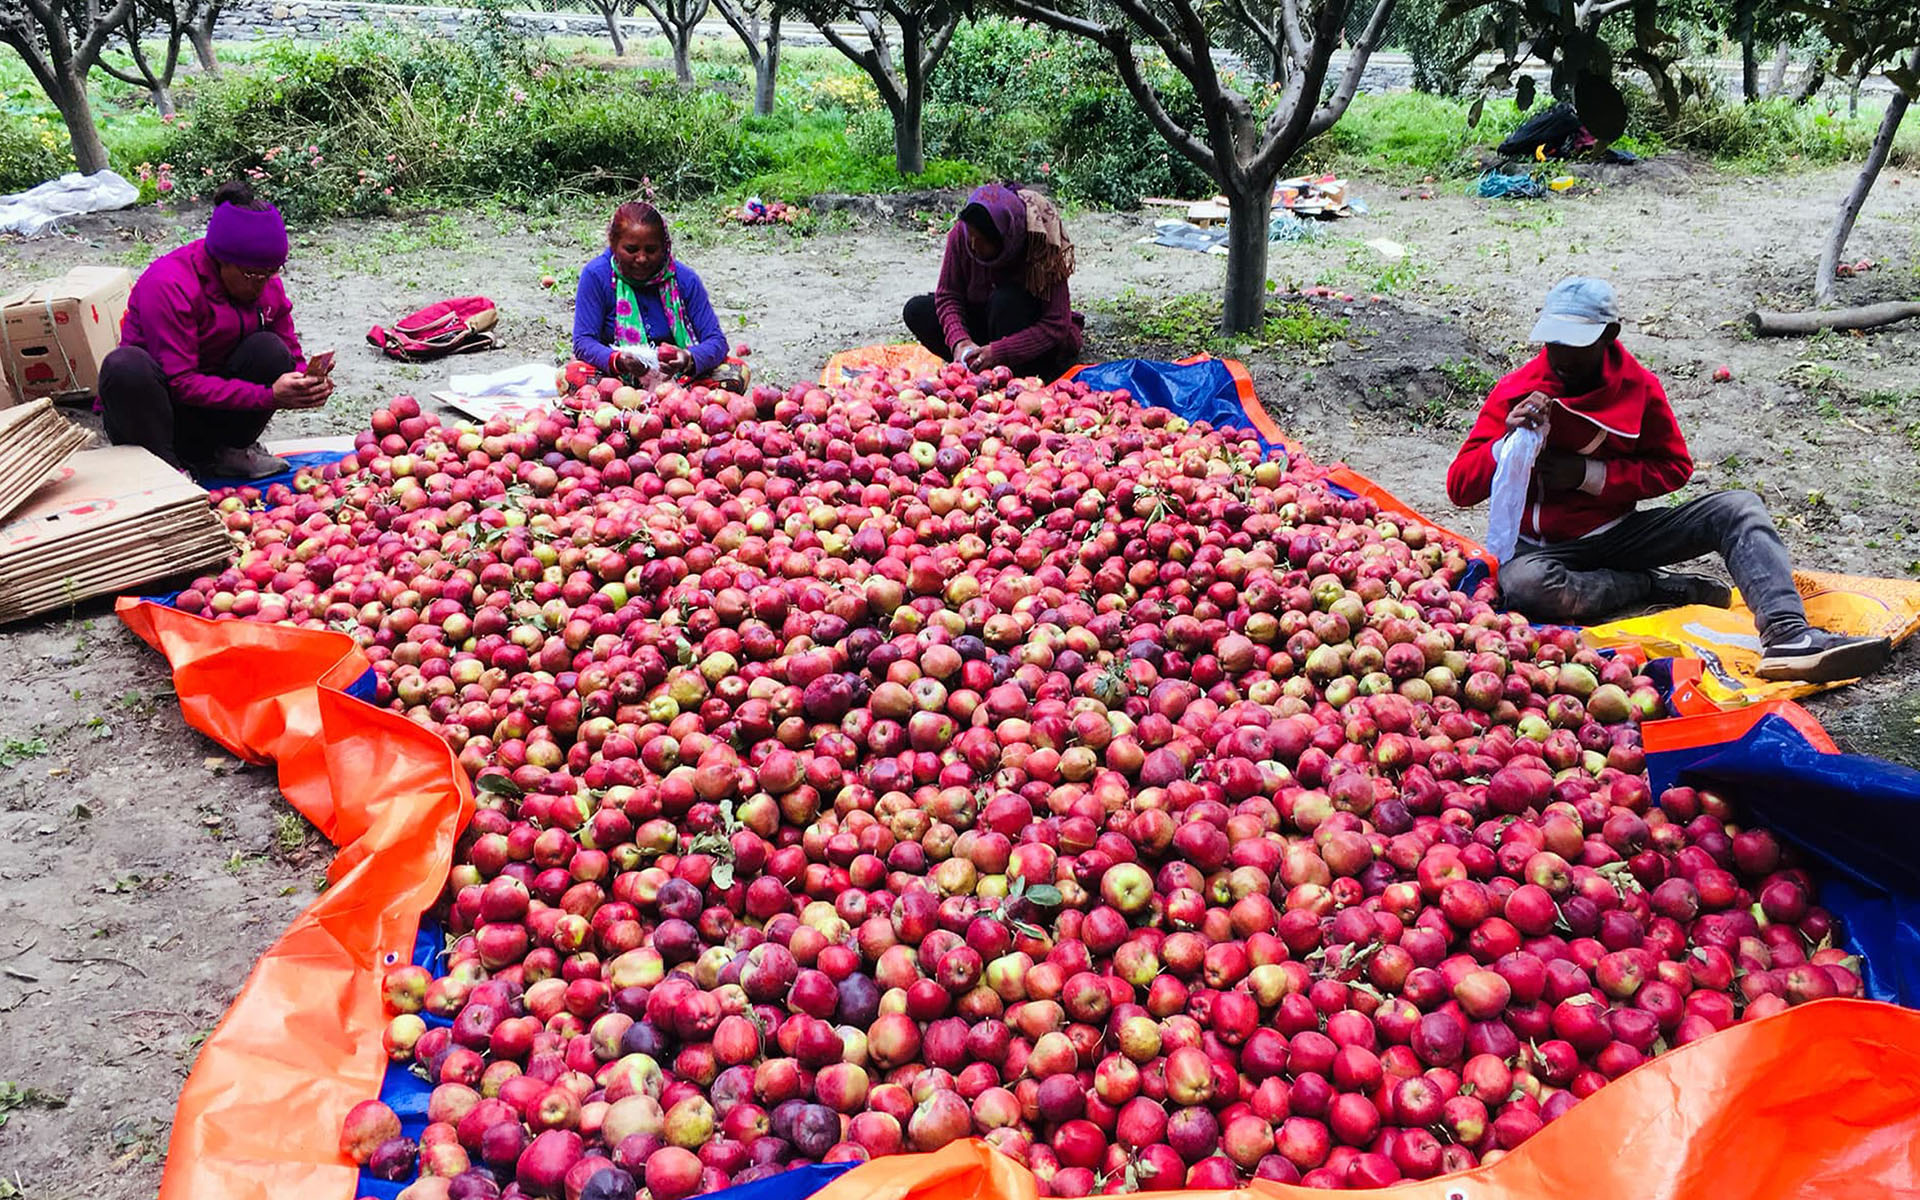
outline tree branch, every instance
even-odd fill
[[[1185,77],[1194,88],[1223,184],[1236,177],[1240,162],[1240,135],[1251,126],[1252,116],[1249,102],[1238,92],[1223,85],[1209,54],[1211,40],[1196,11],[1184,0],[1176,0],[1192,42],[1182,43],[1146,5],[1145,0],[1115,0],[1116,6],[1136,24],[1147,30],[1169,59],[1169,63]]]
[[[1266,21],[1250,9],[1244,0],[1222,0],[1222,7],[1228,16],[1259,44],[1269,61],[1271,78],[1277,82],[1282,72],[1284,57],[1283,31],[1277,23]]]
[[[1197,68],[1188,44],[1175,34],[1143,0],[1116,0],[1115,6],[1153,42],[1173,67],[1198,85],[1195,75]],[[1211,45],[1203,41],[1202,46]]]
[[[1309,55],[1290,78],[1281,102],[1266,122],[1263,145],[1244,170],[1251,180],[1271,180],[1307,137],[1315,109],[1315,102],[1323,87],[1331,55],[1344,30],[1346,11],[1345,3],[1322,3],[1316,11]]]
[[[1140,70],[1131,47],[1123,37],[1118,37],[1109,47],[1122,82],[1139,107],[1160,134],[1179,152],[1217,181],[1226,182],[1220,160],[1212,148],[1172,118]]]
[[[96,64],[96,68],[116,80],[134,87],[151,88],[156,82],[150,78],[143,78],[124,71],[104,59]],[[133,54],[137,64],[143,59],[145,55]]]
[[[891,71],[890,64],[884,62],[877,48],[858,49],[842,35],[832,28],[830,23],[816,20],[815,24],[829,44],[868,74],[891,111],[896,111],[904,101],[904,95]],[[869,29],[869,39],[873,36]]]
[[[74,65],[83,77],[93,66],[97,65],[108,38],[126,21],[133,7],[134,0],[117,0],[113,7],[93,21],[74,57]],[[91,2],[90,9],[96,8]]]
[[[1091,41],[1104,47],[1114,32],[1107,27],[1030,0],[1009,0],[1008,7],[1017,14],[1064,33]]]
[[[1289,50],[1296,63],[1303,61],[1308,57],[1309,50],[1302,28],[1297,0],[1281,0],[1280,9],[1282,25]]]
[[[930,74],[947,50],[960,22],[960,15],[957,10],[948,9],[943,12],[941,22],[927,32],[920,62],[920,69],[923,75]]]
[[[1325,132],[1344,114],[1357,91],[1371,54],[1383,33],[1396,0],[1377,0],[1374,12],[1359,38],[1353,45],[1344,66],[1341,80],[1332,97],[1314,113],[1306,131],[1309,138]]]
[[[759,17],[756,9],[752,28],[748,28],[745,12],[736,7],[737,0],[712,0],[713,6],[745,45],[750,62],[757,65],[764,55],[759,45]]]

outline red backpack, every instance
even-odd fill
[[[497,309],[493,301],[485,297],[470,296],[436,302],[402,318],[390,328],[375,326],[367,335],[368,341],[390,358],[408,362],[423,362],[448,356],[492,349],[497,343],[491,332],[497,321]]]

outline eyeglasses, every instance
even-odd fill
[[[234,269],[245,279],[251,282],[263,284],[277,276],[281,272],[278,268],[267,271],[250,271],[235,267]]]

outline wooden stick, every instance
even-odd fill
[[[1809,335],[1824,329],[1853,330],[1875,328],[1903,320],[1920,317],[1920,302],[1894,301],[1843,309],[1782,313],[1756,310],[1748,314],[1747,320],[1754,333],[1760,336],[1780,336]]]

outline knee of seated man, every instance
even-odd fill
[[[1512,560],[1502,567],[1499,579],[1502,600],[1507,607],[1521,612],[1533,619],[1555,621],[1568,619],[1576,606],[1568,584],[1568,572],[1562,563],[1539,557],[1525,557]]]
[[[1763,499],[1754,491],[1739,489],[1726,493],[1735,512],[1740,516],[1770,520],[1770,513]]]

